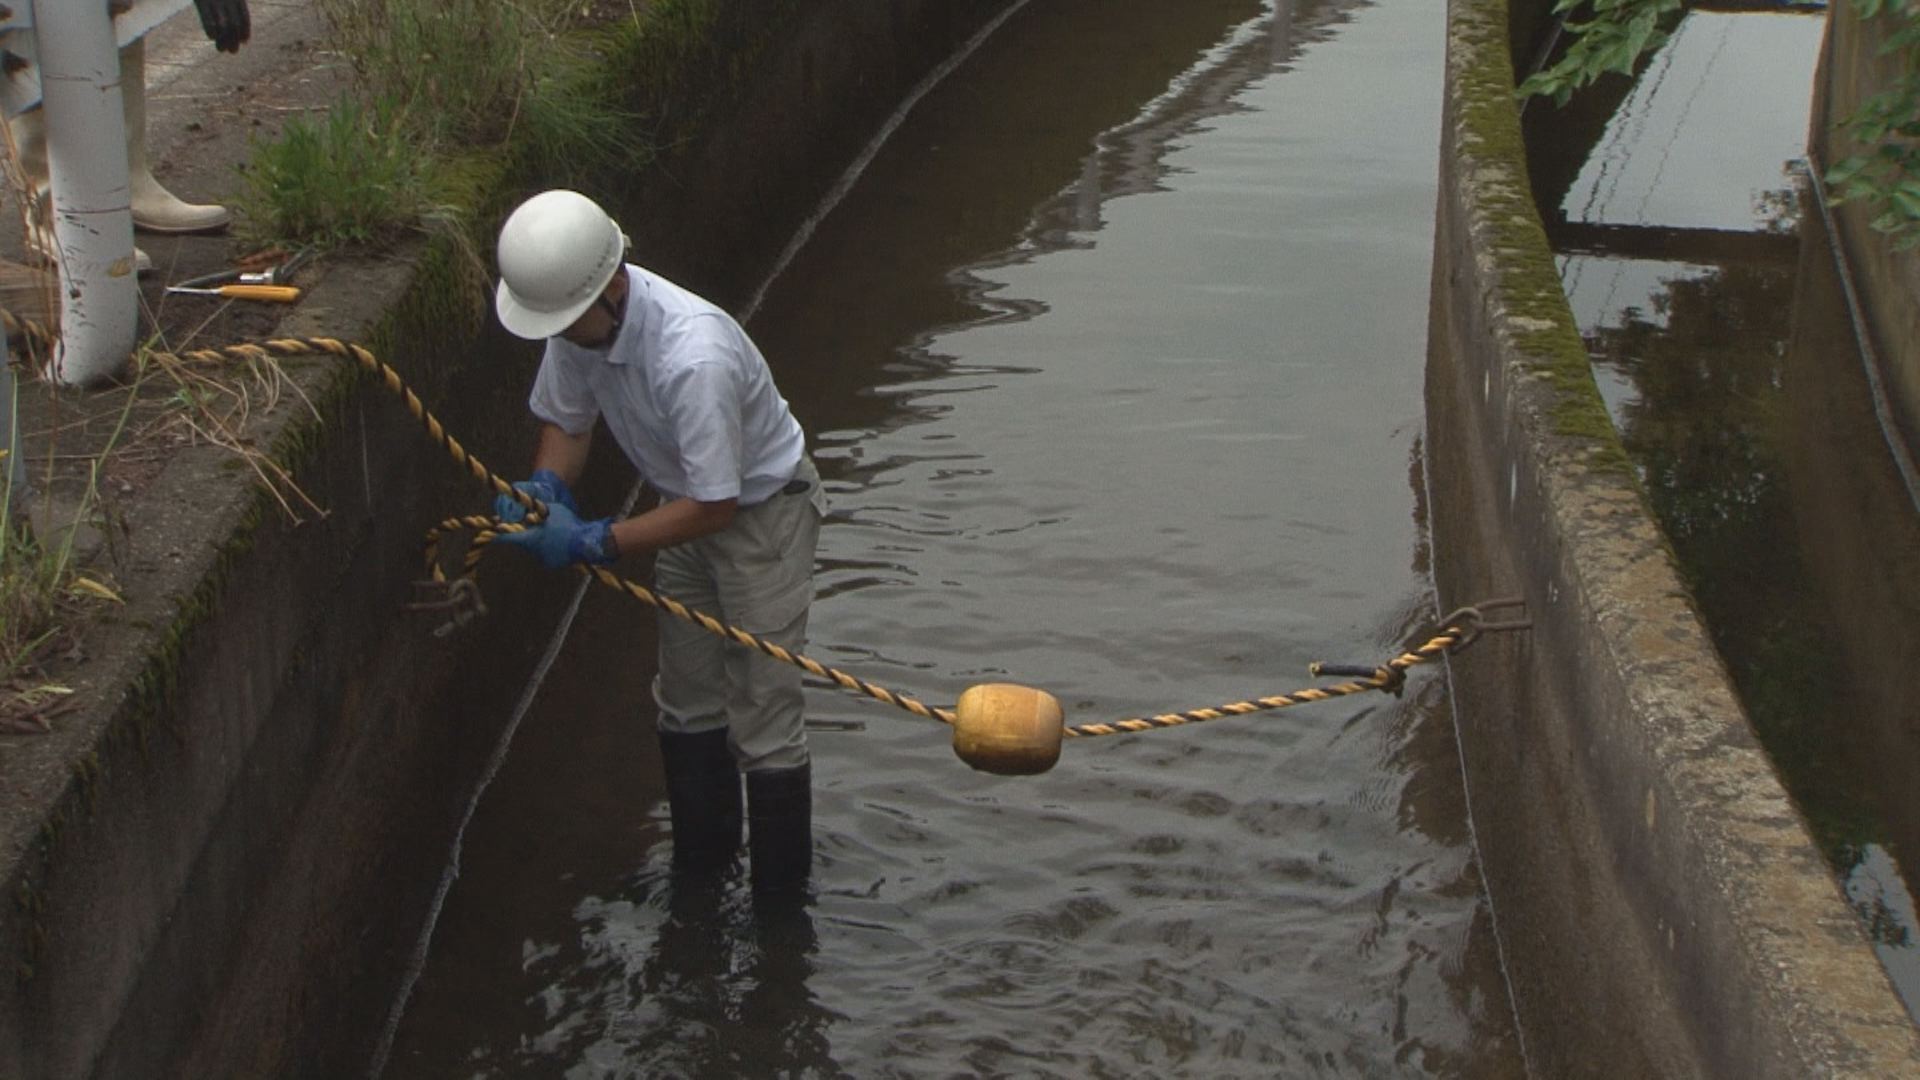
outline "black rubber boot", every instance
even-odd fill
[[[811,812],[811,764],[788,768],[753,771],[746,773],[749,819],[750,884],[756,897],[768,898],[804,896],[812,862]]]
[[[741,845],[742,823],[741,776],[727,741],[725,728],[696,733],[658,732],[667,787],[675,869],[708,870],[722,867],[735,857]]]

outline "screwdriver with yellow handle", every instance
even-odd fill
[[[302,292],[298,287],[277,285],[227,284],[207,287],[171,286],[165,290],[171,294],[206,295],[233,299],[288,303],[296,301]]]

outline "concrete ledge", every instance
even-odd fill
[[[1501,595],[1524,595],[1536,627],[1528,634],[1484,640],[1451,664],[1476,834],[1533,1069],[1542,1075],[1893,1076],[1920,1070],[1920,1039],[1744,717],[1607,420],[1531,200],[1513,96],[1507,12],[1502,0],[1453,0],[1450,19],[1428,369],[1427,456],[1438,586],[1447,607]]]
[[[120,575],[128,606],[88,636],[89,661],[71,677],[85,704],[48,736],[10,742],[0,763],[0,957],[0,1077],[343,1076],[364,1072],[420,932],[458,820],[567,592],[511,567],[482,574],[492,616],[459,636],[439,639],[403,611],[425,529],[449,513],[482,509],[487,494],[425,440],[405,408],[346,363],[318,358],[291,365],[319,418],[287,406],[256,433],[329,515],[294,526],[218,451],[185,450],[129,506]],[[726,301],[740,297],[861,144],[922,76],[1012,0],[780,3],[731,2],[702,8],[741,33],[752,62],[684,65],[667,79],[690,92],[704,122],[665,163],[617,178],[641,258]],[[278,335],[325,335],[363,341],[402,372],[437,416],[495,471],[512,474],[529,458],[533,428],[523,409],[532,349],[481,333],[492,322],[453,243],[355,263],[334,259]]]

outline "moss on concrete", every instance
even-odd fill
[[[1477,211],[1473,227],[1487,234],[1480,248],[1494,255],[1495,302],[1502,313],[1501,326],[1532,373],[1542,377],[1556,394],[1550,417],[1556,434],[1581,442],[1589,467],[1630,477],[1635,475],[1592,376],[1591,363],[1572,313],[1527,178],[1526,154],[1514,89],[1514,76],[1509,53],[1507,4],[1502,0],[1467,0],[1454,23],[1448,57],[1462,110],[1458,125],[1461,150],[1472,166],[1462,175]]]

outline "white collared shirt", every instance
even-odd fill
[[[667,498],[686,496],[703,502],[736,498],[742,506],[763,502],[790,481],[804,451],[804,436],[755,344],[731,316],[706,300],[643,268],[627,263],[628,288],[622,325],[608,348],[584,348],[559,337],[550,337],[528,401],[532,414],[572,435],[584,435],[603,414],[615,439],[646,480]]]

